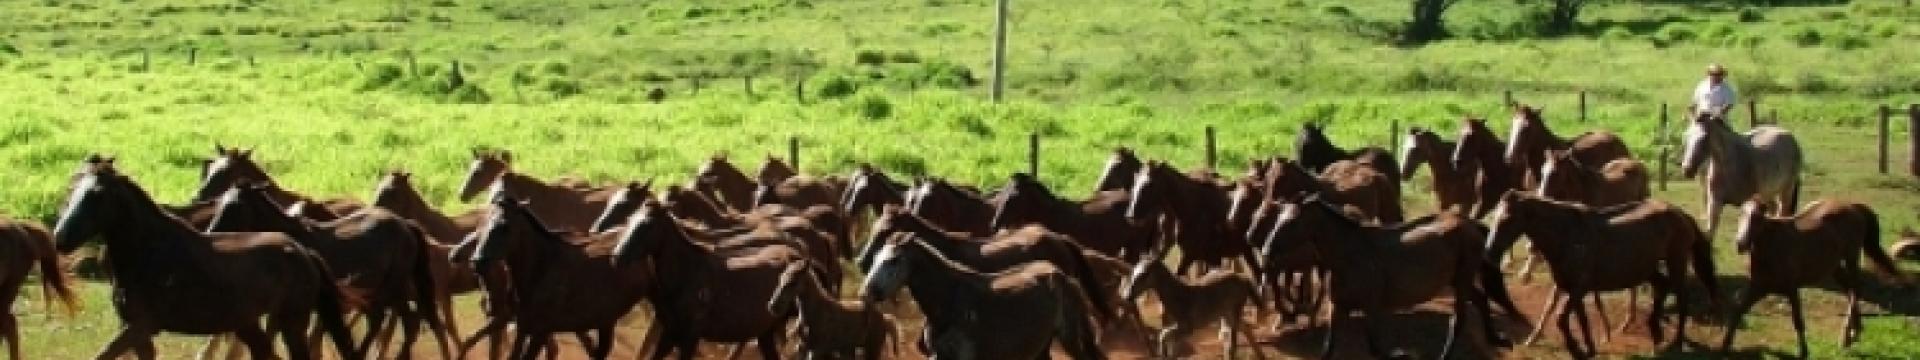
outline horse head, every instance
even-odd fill
[[[201,183],[192,201],[197,202],[211,201],[215,200],[229,188],[248,181],[264,181],[271,182],[272,180],[252,158],[253,150],[249,149],[227,148],[216,144],[216,150],[220,154],[205,166]]]
[[[472,151],[473,160],[470,165],[468,173],[458,195],[461,201],[470,201],[483,190],[491,186],[503,175],[511,171],[512,155],[508,150],[490,151],[476,149]]]

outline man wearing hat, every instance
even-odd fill
[[[1707,77],[1698,84],[1694,92],[1692,108],[1695,114],[1711,114],[1722,119],[1726,119],[1732,109],[1736,106],[1735,91],[1730,84],[1725,81],[1725,69],[1718,63],[1707,66]]]

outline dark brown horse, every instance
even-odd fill
[[[1265,201],[1296,202],[1315,194],[1336,203],[1353,206],[1365,215],[1365,219],[1391,224],[1404,220],[1404,214],[1399,199],[1398,183],[1369,166],[1351,161],[1343,160],[1334,162],[1318,175],[1314,175],[1299,163],[1289,159],[1275,158],[1261,179],[1266,192]]]
[[[1295,141],[1295,155],[1301,165],[1317,175],[1337,161],[1348,160],[1368,166],[1391,179],[1401,179],[1400,171],[1393,154],[1389,150],[1375,146],[1370,146],[1350,151],[1337,146],[1325,135],[1323,126],[1311,123],[1304,123]]]
[[[1525,189],[1527,168],[1525,164],[1509,163],[1504,155],[1507,144],[1501,141],[1487,125],[1483,118],[1466,118],[1462,122],[1451,159],[1455,168],[1464,169],[1478,169],[1478,175],[1473,179],[1477,197],[1470,213],[1474,219],[1481,219],[1491,212],[1503,194],[1509,191]]]
[[[1547,160],[1541,169],[1542,180],[1537,192],[1544,197],[1579,203],[1593,207],[1603,207],[1645,200],[1651,197],[1648,170],[1642,162],[1630,159],[1615,159],[1599,166],[1590,166],[1581,162],[1568,151],[1549,150],[1545,156]]]
[[[1459,211],[1470,212],[1478,199],[1476,192],[1478,170],[1474,162],[1456,163],[1448,158],[1456,151],[1457,143],[1443,139],[1437,133],[1425,128],[1417,126],[1409,129],[1402,142],[1401,181],[1410,181],[1422,165],[1432,169],[1429,188],[1433,192],[1438,210],[1459,207]]]
[[[895,233],[905,233],[925,242],[955,260],[981,271],[997,271],[1034,261],[1045,261],[1055,264],[1062,272],[1074,277],[1080,283],[1087,286],[1087,298],[1097,307],[1093,313],[1102,321],[1112,318],[1112,308],[1107,291],[1098,291],[1099,280],[1083,254],[1088,249],[1074,239],[1038,226],[1027,226],[998,232],[993,237],[977,238],[939,228],[923,218],[896,208],[888,208],[872,227],[872,237],[856,262],[863,269],[871,268],[876,255],[888,239],[892,239]]]
[[[1092,249],[1130,261],[1135,261],[1148,249],[1153,247],[1154,238],[1153,224],[1130,221],[1126,213],[1132,200],[1128,193],[1121,191],[1104,191],[1087,200],[1077,203],[1057,197],[1052,191],[1032,177],[1023,173],[1015,173],[998,194],[989,226],[995,229],[1007,229],[1037,224],[1067,236]]]
[[[968,232],[976,236],[986,236],[991,234],[996,227],[993,221],[997,204],[990,198],[969,189],[951,184],[941,177],[919,178],[916,185],[910,192],[907,201],[907,210],[929,220],[945,229]]]
[[[881,209],[887,205],[904,206],[906,202],[905,192],[909,189],[907,185],[895,181],[883,172],[866,163],[858,165],[849,179],[847,188],[840,198],[840,208],[852,216],[867,213],[878,214]]]
[[[431,240],[427,248],[434,278],[436,300],[441,306],[441,316],[450,332],[457,334],[461,333],[453,312],[452,295],[470,292],[479,289],[478,273],[468,263],[452,261],[454,245],[462,240],[485,220],[487,213],[485,208],[476,208],[455,217],[447,216],[428,203],[411,182],[412,173],[403,171],[391,171],[381,180],[372,197],[372,206],[382,208],[412,222],[426,232]]]
[[[1443,293],[1452,293],[1455,298],[1453,318],[1440,357],[1450,355],[1457,336],[1466,324],[1460,318],[1473,306],[1480,312],[1489,341],[1500,347],[1507,344],[1494,325],[1488,297],[1512,314],[1520,313],[1507,295],[1502,275],[1482,256],[1486,230],[1483,226],[1455,212],[1444,212],[1387,227],[1369,224],[1349,218],[1342,209],[1314,196],[1298,204],[1284,204],[1262,251],[1268,259],[1311,243],[1334,279],[1330,286],[1334,314],[1322,351],[1322,358],[1331,358],[1342,321],[1355,311],[1363,312],[1368,345],[1373,356],[1384,357],[1389,354],[1379,338],[1376,322],[1384,316],[1428,301]]]
[[[742,213],[752,211],[753,192],[757,184],[723,155],[716,155],[708,159],[693,177],[693,189],[724,206],[729,212]]]
[[[795,177],[799,176],[799,172],[780,158],[768,155],[760,170],[756,175],[756,183],[761,185],[770,184],[778,184]]]
[[[331,199],[324,201],[316,201],[306,196],[282,188],[252,159],[253,149],[229,148],[216,144],[217,157],[205,163],[200,186],[192,200],[195,203],[216,201],[226,190],[239,185],[255,182],[266,182],[269,195],[279,204],[292,204],[303,201],[310,205],[318,205],[325,208],[327,212],[311,211],[314,220],[333,220],[326,215],[351,213],[366,205],[360,202],[349,199]]]
[[[605,358],[611,350],[617,322],[647,295],[653,282],[650,268],[641,264],[624,264],[614,261],[613,249],[619,240],[619,233],[610,232],[593,234],[556,232],[545,226],[533,212],[520,201],[497,195],[492,202],[489,218],[470,240],[475,243],[472,261],[478,268],[497,261],[508,269],[513,321],[518,332],[512,356],[516,358],[532,358],[552,335],[561,332],[595,332],[598,340],[587,351],[592,358]]]
[[[98,357],[115,358],[131,350],[145,359],[155,356],[151,338],[161,331],[205,335],[234,333],[247,345],[253,358],[276,358],[269,335],[280,335],[291,359],[304,359],[313,356],[304,340],[311,317],[316,316],[338,352],[356,359],[340,309],[355,302],[343,298],[323,260],[282,232],[202,234],[183,221],[161,210],[148,193],[112,167],[112,160],[93,156],[73,185],[54,232],[58,250],[69,254],[94,238],[104,240],[103,250],[111,254],[104,260],[114,278],[115,308],[124,326]],[[259,320],[267,316],[267,328],[263,332]]]
[[[1126,211],[1127,218],[1134,223],[1153,223],[1165,219],[1170,226],[1164,233],[1171,242],[1180,249],[1182,259],[1177,270],[1180,274],[1188,274],[1196,264],[1204,270],[1221,267],[1233,258],[1240,258],[1256,274],[1260,273],[1259,264],[1250,245],[1232,231],[1227,212],[1231,210],[1229,194],[1216,184],[1216,177],[1206,170],[1183,175],[1165,163],[1154,161],[1147,164],[1137,172]]]
[[[606,206],[590,227],[589,232],[603,232],[612,230],[625,223],[625,219],[633,213],[641,203],[655,198],[651,188],[653,182],[650,178],[646,183],[630,182],[609,196]]]
[[[1613,133],[1605,131],[1593,131],[1585,132],[1571,139],[1565,139],[1555,135],[1541,115],[1541,109],[1515,104],[1507,147],[1504,154],[1507,164],[1525,165],[1527,177],[1526,188],[1536,188],[1541,178],[1540,172],[1546,159],[1540,156],[1550,149],[1568,151],[1582,164],[1603,165],[1615,159],[1632,158],[1623,140]]]
[[[224,194],[215,219],[206,230],[210,232],[284,232],[322,257],[343,288],[361,297],[365,306],[356,310],[368,316],[370,327],[355,352],[366,353],[378,338],[384,346],[390,339],[378,330],[389,316],[395,316],[403,328],[400,358],[409,358],[423,320],[439,344],[440,358],[450,357],[448,331],[438,316],[442,305],[437,298],[427,235],[413,223],[381,208],[366,208],[333,221],[317,222],[288,215],[271,197],[271,185],[255,182],[238,186]]]
[[[1522,235],[1526,236],[1549,264],[1558,289],[1566,294],[1568,309],[1585,309],[1584,300],[1591,292],[1623,290],[1651,282],[1654,290],[1652,312],[1648,318],[1650,338],[1657,344],[1665,341],[1662,326],[1666,293],[1674,296],[1681,312],[1672,345],[1678,347],[1685,343],[1687,292],[1686,271],[1691,267],[1696,278],[1706,284],[1709,298],[1717,305],[1719,300],[1710,240],[1706,239],[1693,218],[1670,204],[1655,200],[1622,205],[1617,208],[1597,210],[1579,204],[1552,200],[1521,192],[1511,192],[1502,198],[1487,245],[1489,254],[1497,255],[1505,252]],[[1594,343],[1585,311],[1562,311],[1557,320],[1565,346],[1574,358],[1594,357]],[[1576,315],[1580,319],[1585,348],[1576,340],[1571,321]]]
[[[772,314],[765,305],[778,283],[780,274],[788,264],[806,258],[801,251],[785,244],[796,243],[784,233],[770,229],[762,229],[735,235],[725,239],[698,239],[707,234],[686,228],[660,204],[647,201],[630,219],[614,251],[614,264],[648,264],[655,276],[654,290],[648,297],[655,310],[652,325],[659,328],[662,346],[653,355],[662,359],[677,349],[682,359],[694,358],[699,340],[741,343],[756,339],[764,359],[779,359],[779,345],[789,314]],[[724,244],[728,243],[754,243],[762,246],[716,247],[707,244]]]
[[[903,287],[910,289],[925,319],[925,338],[933,358],[1026,359],[1048,357],[1050,344],[1058,343],[1073,359],[1100,359],[1105,357],[1098,347],[1088,309],[1082,286],[1050,263],[1036,261],[1017,265],[999,272],[981,272],[956,261],[926,242],[910,237],[899,243],[887,244],[878,252],[861,288],[861,295],[869,304],[887,301]]]
[[[40,284],[44,300],[50,308],[57,302],[68,315],[78,308],[77,298],[70,286],[70,279],[63,269],[59,253],[55,248],[52,234],[39,224],[0,217],[0,309],[12,309],[29,272],[38,267],[40,274]],[[18,318],[10,311],[0,313],[0,338],[7,342],[9,359],[21,359]]]
[[[1750,287],[1741,294],[1733,309],[1732,320],[1722,340],[1722,351],[1731,351],[1736,330],[1743,325],[1743,317],[1758,301],[1770,295],[1779,295],[1787,298],[1798,342],[1800,358],[1809,358],[1799,289],[1816,285],[1830,278],[1835,279],[1847,295],[1847,311],[1840,340],[1843,347],[1850,347],[1859,337],[1862,329],[1857,292],[1862,288],[1860,258],[1863,253],[1878,273],[1903,285],[1910,283],[1880,244],[1881,230],[1877,214],[1867,205],[1840,200],[1822,199],[1810,203],[1793,217],[1771,217],[1757,201],[1749,201],[1743,205],[1744,213],[1736,237],[1738,250],[1749,255]]]
[[[1123,191],[1131,189],[1133,185],[1134,174],[1142,168],[1143,164],[1130,148],[1124,147],[1116,147],[1109,158],[1098,179],[1095,192],[1117,190]]]

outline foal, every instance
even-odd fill
[[[1194,331],[1204,327],[1207,322],[1217,322],[1220,327],[1223,349],[1226,359],[1236,358],[1237,342],[1242,334],[1246,336],[1249,344],[1257,344],[1241,315],[1246,305],[1251,303],[1259,309],[1254,281],[1245,275],[1218,269],[1206,273],[1197,280],[1186,280],[1174,275],[1163,262],[1164,256],[1148,256],[1136,265],[1121,288],[1120,293],[1130,303],[1135,301],[1148,290],[1157,293],[1163,309],[1164,326],[1155,342],[1156,356],[1175,357],[1172,346],[1175,341],[1183,341]],[[1254,352],[1255,358],[1262,358],[1256,345]]]
[[[809,358],[855,358],[856,351],[864,355],[863,359],[875,360],[880,359],[884,348],[898,357],[897,345],[891,341],[898,338],[897,329],[892,318],[867,303],[837,299],[807,268],[811,265],[805,261],[794,261],[784,270],[768,304],[768,310],[774,314],[785,314],[798,308],[798,320],[802,334],[802,351]]]
[[[1769,295],[1780,295],[1787,298],[1798,342],[1800,359],[1809,357],[1799,288],[1812,286],[1832,276],[1847,293],[1847,311],[1841,345],[1849,348],[1858,338],[1862,329],[1857,296],[1860,286],[1860,255],[1864,253],[1879,273],[1904,284],[1907,280],[1880,245],[1880,226],[1876,213],[1867,205],[1837,200],[1812,201],[1794,217],[1768,216],[1758,202],[1749,201],[1743,205],[1743,216],[1736,237],[1738,251],[1749,254],[1750,288],[1740,295],[1721,345],[1723,352],[1731,350],[1735,333],[1742,324],[1745,313],[1760,300]]]

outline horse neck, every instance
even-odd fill
[[[708,200],[703,196],[689,195],[681,195],[682,199],[673,203],[669,210],[677,217],[687,218],[709,224],[716,224],[722,222],[725,217],[717,207],[717,205]]]
[[[926,283],[955,288],[971,288],[976,289],[985,288],[992,275],[981,272],[951,258],[938,247],[924,240],[909,240],[905,246],[919,246],[925,256],[923,261],[914,261],[915,269],[909,273],[910,281],[914,279],[926,280]],[[916,287],[915,292],[919,292]]]
[[[1146,280],[1163,303],[1167,303],[1171,306],[1186,303],[1190,294],[1181,285],[1180,278],[1171,273],[1165,264],[1147,264],[1149,268],[1145,274]],[[1157,262],[1162,260],[1143,260]]]
[[[1551,261],[1562,261],[1575,254],[1573,246],[1578,245],[1573,241],[1580,241],[1577,237],[1581,232],[1597,230],[1582,226],[1587,221],[1580,210],[1544,201],[1541,201],[1525,210],[1540,218],[1529,221],[1520,221],[1516,229],[1534,243],[1538,250]]]
[[[125,279],[129,277],[161,277],[204,263],[203,258],[212,251],[211,242],[183,220],[166,213],[141,190],[135,188],[136,194],[125,195],[127,203],[117,207],[123,214],[126,226],[106,226],[103,233],[109,252],[114,255],[108,257],[117,276],[123,279],[115,282],[116,286],[141,285],[158,286],[162,282],[155,282]]]
[[[555,211],[539,211],[543,213],[559,213],[573,210],[581,205],[577,197],[570,191],[564,188],[551,185],[526,175],[509,171],[499,178],[501,189],[511,195],[531,201],[530,206],[539,208],[543,210],[557,210]]]
[[[828,314],[838,306],[838,301],[818,280],[809,270],[803,270],[799,273],[794,275],[798,277],[795,286],[799,286],[795,294],[797,305],[801,310],[802,314]],[[806,318],[818,319],[818,316],[802,316]]]
[[[703,272],[710,259],[716,257],[712,250],[695,243],[688,230],[677,221],[669,221],[661,226],[668,226],[660,235],[665,235],[652,240],[661,242],[658,246],[659,250],[652,259],[657,269],[655,278],[674,288],[705,285],[694,275]]]
[[[404,191],[399,195],[388,197],[398,204],[374,204],[375,206],[385,208],[405,218],[415,222],[435,236],[437,242],[444,243],[458,241],[458,228],[454,220],[427,203],[415,190],[409,188],[404,190],[392,189],[388,191]]]

